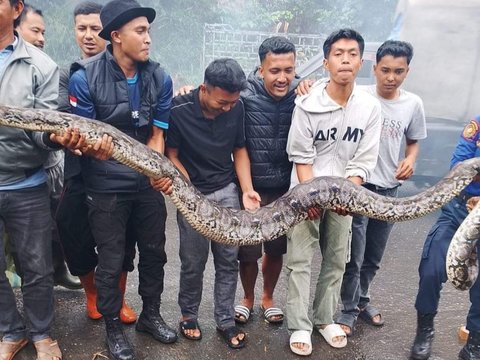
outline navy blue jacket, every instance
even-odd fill
[[[168,128],[168,120],[172,97],[171,79],[156,62],[148,61],[139,65],[139,71],[141,80],[140,103],[137,126],[132,119],[132,109],[128,92],[127,80],[123,72],[116,62],[109,48],[107,50],[91,58],[73,63],[71,69],[71,76],[69,88],[69,95],[72,112],[78,115],[94,118],[112,125],[133,138],[145,144],[150,136],[153,124],[162,123],[164,129]],[[105,161],[99,161],[90,157],[82,157],[81,164],[84,181],[87,190],[100,193],[133,192],[143,190],[150,186],[148,178],[138,173],[134,170],[112,159]],[[88,89],[83,89],[85,78]]]
[[[258,190],[289,188],[292,164],[288,159],[286,148],[288,133],[290,128],[295,96],[294,90],[298,84],[299,79],[295,78],[286,96],[279,101],[272,98],[265,89],[262,79],[257,76],[257,71],[253,71],[248,78],[248,87],[242,94],[245,111],[245,130],[246,142],[251,164],[251,172],[254,188]]]

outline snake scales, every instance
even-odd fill
[[[467,290],[474,284],[477,278],[478,274],[477,249],[475,245],[480,236],[480,204],[477,204],[464,220],[456,232],[451,242],[447,253],[446,264],[446,269],[448,277],[453,286],[460,290]]]
[[[326,209],[331,209],[339,205],[344,206],[350,212],[365,215],[369,217],[393,222],[410,220],[423,216],[436,210],[457,195],[480,171],[480,157],[465,161],[450,172],[436,185],[417,195],[403,198],[389,198],[378,195],[341,177],[320,177],[297,186],[272,204],[252,212],[223,208],[205,198],[177,169],[167,158],[124,134],[115,128],[105,123],[73,115],[48,110],[28,109],[0,106],[0,125],[20,128],[35,131],[46,131],[60,135],[68,128],[78,128],[89,144],[93,144],[104,134],[112,135],[114,146],[113,158],[147,176],[155,178],[168,177],[173,180],[173,192],[170,196],[173,203],[199,233],[215,241],[231,245],[252,245],[271,240],[285,233],[295,225],[307,218],[307,210],[314,205]],[[452,249],[462,254],[452,253],[449,273],[460,288],[471,286],[468,268],[473,246],[469,236],[461,235],[456,239],[462,243]],[[470,230],[470,220],[464,226]]]

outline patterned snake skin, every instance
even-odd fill
[[[476,246],[477,241],[480,237],[480,203],[478,203],[465,219],[457,230],[451,242],[447,253],[446,264],[446,269],[448,278],[455,288],[462,290],[468,290],[476,281],[478,274],[478,266]]]
[[[223,208],[205,198],[177,169],[167,158],[124,134],[108,124],[77,116],[48,110],[28,109],[0,106],[0,125],[36,131],[47,131],[60,135],[68,128],[78,128],[80,132],[85,135],[88,143],[93,144],[104,134],[112,135],[114,146],[113,158],[147,176],[155,178],[168,177],[173,181],[173,193],[169,196],[174,204],[198,232],[214,241],[236,246],[253,245],[274,239],[284,234],[295,225],[307,218],[307,210],[314,205],[326,209],[332,209],[337,206],[344,206],[348,211],[391,222],[411,220],[429,214],[448,202],[470,183],[480,170],[480,158],[464,161],[434,186],[417,195],[403,198],[394,198],[382,197],[341,177],[320,177],[297,186],[272,204],[252,212]],[[461,272],[455,265],[457,260],[466,256],[460,257],[454,254],[451,267],[457,273]],[[471,254],[468,245],[459,244],[455,249]],[[455,276],[457,282],[462,284],[469,280],[461,276]],[[463,236],[458,240],[465,243]]]

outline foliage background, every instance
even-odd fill
[[[197,83],[202,80],[203,69],[200,69],[202,62],[203,29],[205,23],[225,23],[231,25],[234,29],[275,32],[278,26],[283,30],[288,22],[288,33],[327,34],[340,27],[350,27],[359,31],[367,41],[385,41],[392,27],[394,11],[398,0],[222,0],[138,0],[142,5],[156,8],[157,16],[151,30],[153,41],[152,58],[162,64],[170,74],[189,83]],[[46,44],[45,51],[61,66],[66,66],[78,57],[78,50],[73,37],[73,9],[79,0],[26,0],[27,3],[42,10],[46,20]],[[109,0],[94,0],[104,5]]]

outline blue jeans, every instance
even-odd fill
[[[456,197],[443,207],[440,215],[437,221],[431,229],[425,241],[421,260],[419,268],[420,281],[415,307],[419,314],[433,314],[437,313],[440,297],[440,292],[444,283],[447,281],[446,266],[446,256],[450,242],[456,231],[467,215],[466,203],[458,197]],[[480,331],[480,284],[477,280],[470,290],[470,296],[471,306],[467,318],[467,329],[473,331]],[[478,242],[477,244],[477,254],[480,249]]]
[[[182,215],[177,211],[177,220],[179,229],[180,245],[179,253],[181,261],[180,288],[178,298],[178,302],[183,316],[190,319],[197,319],[203,288],[203,275],[208,258],[210,245],[214,258],[215,275],[214,292],[214,316],[218,328],[224,329],[234,326],[234,305],[238,274],[238,247],[224,245],[217,242],[211,242],[194,230]],[[216,201],[221,206],[240,210],[238,191],[235,183],[231,183],[225,187],[205,196],[210,200]]]
[[[346,264],[346,269],[343,278],[341,294],[341,299],[344,307],[343,312],[350,314],[356,318],[360,310],[370,303],[369,287],[379,268],[389,236],[393,227],[394,223],[378,220],[355,214],[352,223],[352,236],[350,262]],[[397,197],[398,187],[389,189],[383,189],[367,184],[366,188],[380,195],[390,197]]]
[[[39,186],[20,190],[6,191],[0,191],[0,330],[4,335],[4,340],[15,341],[27,337],[27,328],[16,306],[15,296],[5,274],[6,266],[3,239],[4,230],[9,234],[10,245],[17,255],[17,259],[23,272],[23,279],[22,290],[25,315],[30,325],[29,336],[33,341],[41,340],[49,336],[54,317],[53,278],[50,205],[47,186],[44,184]]]

